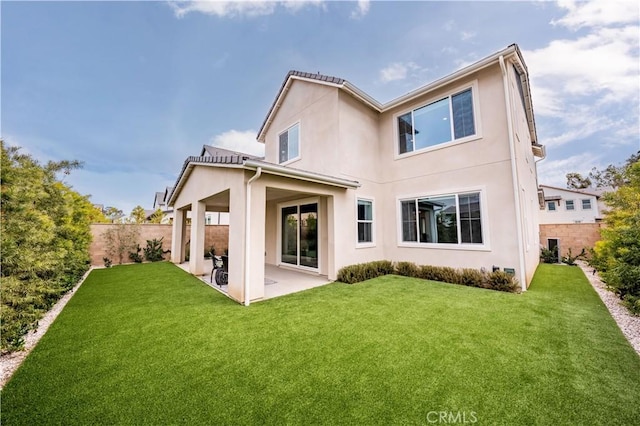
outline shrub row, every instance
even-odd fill
[[[517,279],[513,276],[502,271],[487,272],[475,269],[467,268],[456,269],[449,267],[426,265],[417,265],[411,262],[401,262],[393,263],[389,261],[377,261],[367,263],[352,265],[341,268],[338,273],[338,281],[351,284],[363,281],[387,274],[395,274],[410,277],[488,289],[509,292],[517,292],[520,288]]]
[[[338,273],[337,280],[344,283],[351,284],[389,274],[393,274],[395,271],[394,266],[392,262],[382,260],[384,261],[375,261],[366,263],[351,265],[340,269]]]

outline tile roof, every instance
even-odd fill
[[[206,157],[204,156],[219,157],[229,157],[234,156],[241,157],[249,159],[257,159],[262,158],[257,156],[236,151],[226,149],[215,146],[208,145],[204,145],[199,156]]]

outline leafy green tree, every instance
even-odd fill
[[[640,159],[625,167],[620,176],[622,184],[617,190],[607,193],[603,196],[604,201],[610,208],[605,215],[605,221],[607,225],[602,231],[602,240],[597,243],[594,252],[593,264],[601,270],[603,278],[608,285],[612,287],[634,313],[640,314]]]
[[[91,217],[95,215],[94,208],[86,196],[82,196],[63,183],[58,177],[59,172],[66,175],[82,165],[76,161],[49,162],[43,165],[29,155],[21,153],[18,147],[7,146],[0,140],[1,153],[0,184],[0,260],[2,283],[2,302],[0,340],[2,350],[14,350],[21,347],[24,333],[35,326],[38,319],[62,294],[72,287],[88,268]]]
[[[587,188],[591,186],[591,181],[588,177],[584,177],[579,173],[574,172],[566,174],[567,184],[567,188],[572,189],[583,189]]]
[[[106,208],[104,214],[111,223],[120,223],[122,218],[124,217],[122,210],[116,208],[116,207],[111,206]]]
[[[627,159],[623,165],[618,166],[611,164],[607,166],[604,170],[598,170],[594,167],[589,174],[590,179],[597,188],[605,188],[609,187],[615,189],[620,187],[629,182],[626,172],[629,167],[640,160],[640,150],[637,153],[633,154]]]
[[[139,205],[135,206],[137,207],[134,207],[130,215],[130,217],[133,223],[138,224],[144,223],[146,220],[146,213],[144,209],[144,208]]]
[[[162,210],[158,208],[154,213],[150,216],[149,223],[155,224],[159,224],[161,223],[164,216],[164,214]]]

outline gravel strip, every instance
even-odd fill
[[[0,390],[3,388],[27,356],[43,336],[59,314],[84,281],[89,274],[94,269],[92,266],[74,287],[68,292],[39,320],[37,329],[29,332],[25,337],[25,342],[24,349],[21,351],[0,355]]]
[[[602,282],[597,272],[594,274],[594,269],[581,260],[577,262],[609,311],[624,335],[636,352],[640,355],[640,316],[633,316],[630,312],[622,303],[621,299],[613,292],[607,289],[606,284]]]

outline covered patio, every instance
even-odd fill
[[[265,300],[298,292],[325,285],[331,282],[327,276],[298,271],[289,268],[266,264],[265,263],[264,296],[261,300]],[[211,259],[204,259],[205,269],[205,274],[197,277],[214,289],[228,296],[228,285],[224,285],[220,286],[215,283],[215,273],[211,283],[211,273],[213,266]],[[182,269],[189,273],[189,263],[185,262],[177,265]]]
[[[202,277],[210,284],[211,260],[204,260],[204,214],[209,211],[229,212],[228,271],[228,285],[221,288],[229,297],[246,305],[253,301],[263,300],[317,286],[335,280],[339,263],[341,246],[336,243],[336,236],[345,234],[342,223],[336,218],[336,212],[355,207],[346,192],[359,186],[358,182],[294,169],[238,156],[234,157],[189,157],[168,203],[175,208],[173,227],[172,261],[195,276]],[[190,212],[191,232],[186,233],[187,212]],[[216,247],[219,253],[225,248]]]

